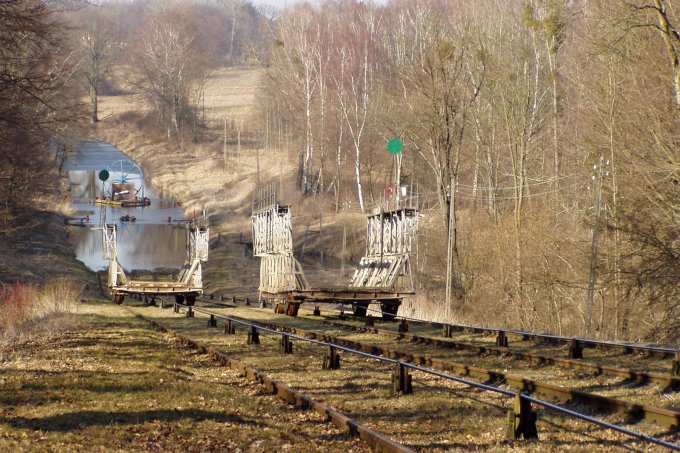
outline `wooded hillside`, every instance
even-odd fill
[[[66,25],[71,59],[75,63],[68,80],[80,82],[78,94],[88,96],[91,121],[99,122],[98,95],[132,92],[146,103],[145,128],[172,144],[170,154],[203,145],[221,149],[235,130],[256,149],[267,148],[295,163],[299,192],[325,206],[324,219],[349,209],[367,212],[385,201],[386,190],[392,185],[423,213],[417,261],[419,300],[434,300],[439,308],[445,304],[447,266],[451,269],[451,311],[458,320],[566,334],[663,342],[677,340],[680,321],[680,157],[678,152],[680,99],[680,5],[670,0],[543,0],[513,1],[395,0],[380,4],[347,0],[300,3],[279,11],[260,8],[242,0],[166,1],[144,0],[75,8],[58,16]],[[210,72],[225,66],[263,67],[269,77],[254,109],[260,121],[247,125],[212,126],[204,88]],[[34,52],[40,69],[50,62],[42,47],[26,48],[14,41],[2,47],[2,52]],[[388,154],[385,143],[396,136],[406,145],[399,158]],[[2,78],[2,96],[11,88],[25,94],[14,75]],[[0,126],[17,113],[3,100]],[[44,5],[36,2],[1,3],[3,13],[21,5]],[[10,74],[9,57],[2,56],[6,74]],[[48,99],[36,103],[41,110],[51,105]]]

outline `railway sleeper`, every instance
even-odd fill
[[[680,413],[676,411],[639,404],[551,384],[532,380],[520,375],[509,374],[498,372],[434,357],[408,354],[394,349],[338,338],[330,335],[308,332],[301,329],[290,329],[297,334],[302,334],[341,346],[359,350],[374,355],[381,355],[385,357],[408,361],[415,364],[428,366],[439,370],[448,371],[462,377],[470,377],[489,384],[498,386],[503,384],[516,391],[548,396],[563,403],[576,404],[584,404],[611,414],[617,412],[624,414],[631,420],[639,420],[643,419],[655,422],[662,426],[674,428],[680,427]],[[271,328],[279,328],[275,323],[264,323],[263,326]]]

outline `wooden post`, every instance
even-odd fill
[[[583,347],[578,340],[574,338],[570,341],[569,350],[569,358],[572,359],[582,359],[583,357]]]
[[[514,409],[508,412],[508,428],[507,435],[509,440],[517,440],[522,438],[526,440],[538,438],[536,423],[536,414],[532,410],[530,402],[523,398],[521,394],[517,394],[514,400]]]
[[[224,333],[232,335],[235,334],[235,327],[232,319],[228,319],[226,324],[225,327]]]
[[[405,319],[402,319],[398,327],[398,332],[402,333],[406,333],[409,330],[407,322]]]
[[[247,344],[260,344],[259,333],[257,330],[256,326],[251,326],[251,330],[248,334],[248,337]]]
[[[288,334],[283,334],[281,340],[281,352],[284,354],[292,354],[293,350],[293,345]]]
[[[217,327],[217,322],[215,316],[211,314],[207,325],[209,327]]]
[[[240,125],[237,129],[237,163],[241,162],[240,161],[240,152],[241,146],[240,129]]]
[[[403,363],[397,363],[394,372],[391,377],[391,393],[395,395],[402,394],[410,394],[413,392],[412,385],[412,377]]]
[[[227,158],[227,117],[225,114],[224,121],[224,130],[223,151],[223,161],[225,166],[226,166]]]
[[[325,354],[324,357],[322,369],[327,370],[334,370],[340,368],[340,357],[335,347],[330,346],[329,354]]]
[[[320,214],[319,221],[319,240],[320,246],[319,244],[320,254],[320,265],[323,266],[324,257],[323,246],[323,240],[322,219],[322,214]],[[322,213],[323,211],[321,208],[320,212]]]
[[[680,376],[680,352],[676,352],[674,360],[672,362],[672,366],[671,375],[674,376]]]
[[[501,347],[508,347],[508,339],[505,331],[501,330],[498,330],[496,341],[496,346]]]

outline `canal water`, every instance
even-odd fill
[[[165,197],[143,179],[142,171],[134,161],[113,145],[95,140],[83,140],[76,145],[77,152],[70,154],[62,167],[68,174],[72,206],[75,211],[69,230],[70,241],[74,248],[78,259],[93,270],[105,270],[109,264],[103,257],[102,224],[114,222],[117,226],[117,240],[118,260],[125,270],[168,268],[178,268],[185,262],[187,242],[184,213],[173,198]],[[134,183],[138,199],[150,198],[150,206],[121,208],[96,204],[94,199],[110,196],[111,182],[122,182]],[[102,170],[108,170],[109,176],[106,181],[101,181],[99,175]],[[120,220],[126,216],[130,220]]]

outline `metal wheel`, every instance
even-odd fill
[[[141,191],[144,185],[144,179],[143,172],[139,166],[134,162],[130,160],[120,160],[111,164],[107,169],[111,176],[111,178],[107,181],[109,184],[109,188],[111,183],[134,183],[135,187],[135,195]]]

